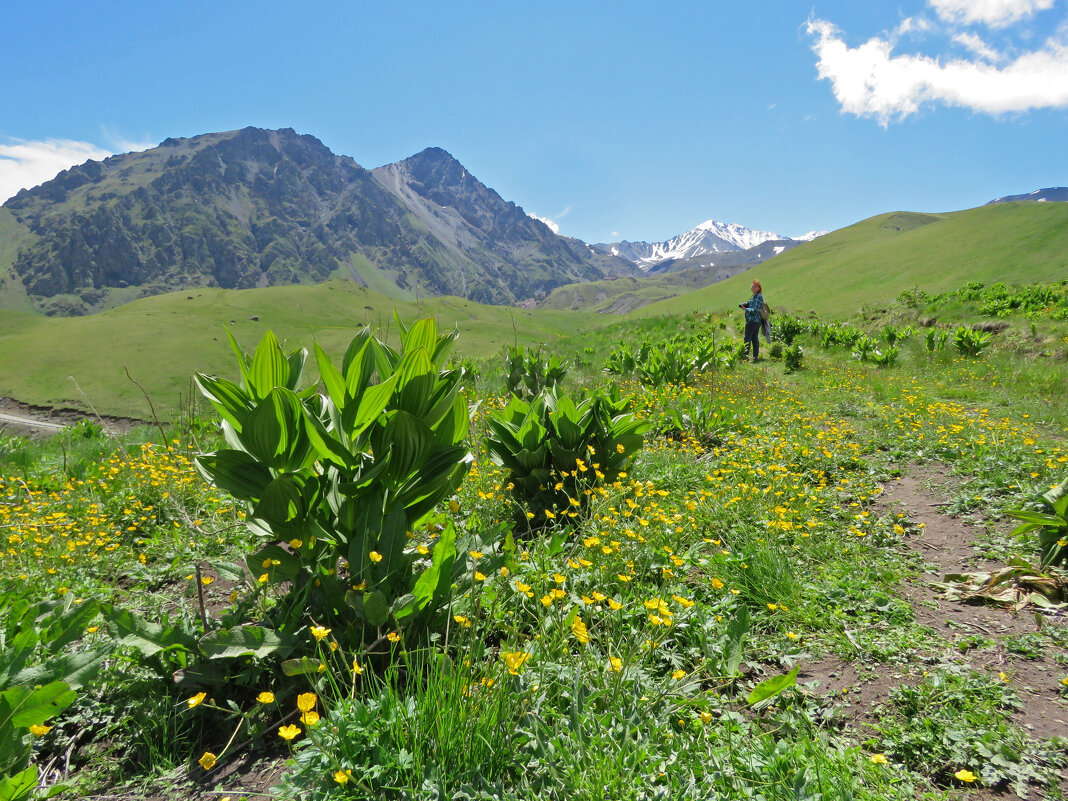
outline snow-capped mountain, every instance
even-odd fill
[[[1052,187],[1036,190],[1028,194],[1012,195],[990,201],[985,205],[1007,202],[1063,202],[1068,201],[1068,187]]]
[[[640,268],[647,271],[664,261],[688,259],[707,255],[751,250],[768,241],[808,241],[825,232],[812,232],[796,239],[765,231],[757,231],[736,223],[725,224],[715,220],[707,220],[688,231],[665,241],[656,243],[623,241],[615,243],[604,243],[592,245],[596,250],[623,258],[633,262]]]

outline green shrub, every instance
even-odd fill
[[[197,458],[197,466],[208,480],[247,504],[248,524],[268,545],[245,558],[250,571],[285,595],[275,610],[274,626],[291,631],[304,622],[329,626],[352,647],[362,646],[365,625],[374,630],[392,620],[395,625],[417,628],[449,592],[455,549],[451,527],[445,528],[429,560],[419,556],[407,538],[459,484],[473,460],[464,442],[469,413],[459,394],[460,370],[437,371],[457,334],[438,335],[434,320],[422,320],[407,328],[399,321],[403,343],[399,353],[364,330],[351,341],[339,370],[316,345],[318,367],[326,393],[298,389],[307,353],[304,349],[285,356],[271,331],[264,336],[252,356],[245,355],[231,336],[242,376],[241,384],[197,373],[197,385],[219,414],[227,448]]]
[[[1009,510],[1007,514],[1023,521],[1011,534],[1017,536],[1038,530],[1039,534],[1040,563],[1043,568],[1068,563],[1068,496],[1068,478],[1042,495],[1038,499],[1047,511],[1039,512],[1021,509]]]
[[[577,517],[588,508],[594,489],[614,482],[633,456],[643,445],[643,434],[652,424],[637,419],[630,411],[630,402],[620,399],[614,387],[610,392],[596,390],[577,403],[553,387],[543,391],[530,402],[514,397],[505,408],[491,415],[488,421],[487,449],[493,462],[506,468],[518,519],[532,528],[543,527],[551,519]]]
[[[962,326],[957,328],[954,334],[954,345],[960,354],[973,357],[979,356],[991,341],[991,333],[978,331]]]
[[[506,381],[507,391],[514,396],[532,397],[547,387],[553,387],[562,382],[568,371],[567,365],[559,360],[555,354],[546,359],[542,357],[540,348],[535,352],[528,352],[521,344],[509,348],[505,358]]]
[[[792,373],[799,369],[802,365],[803,355],[803,350],[799,344],[793,344],[786,347],[783,351],[783,360],[786,373]]]

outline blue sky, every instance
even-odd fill
[[[886,210],[945,211],[975,206],[999,196],[1068,183],[1068,0],[980,0],[692,2],[307,2],[43,2],[7,4],[0,29],[0,199],[87,158],[155,145],[164,139],[245,127],[293,127],[369,168],[405,158],[429,146],[443,147],[499,194],[585,241],[663,240],[710,218],[789,235],[841,227]]]

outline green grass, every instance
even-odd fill
[[[482,305],[459,298],[442,297],[403,303],[374,293],[350,281],[338,280],[319,285],[232,291],[205,288],[150,297],[95,315],[76,318],[50,318],[0,310],[0,394],[33,404],[86,409],[90,403],[100,413],[149,419],[150,409],[140,389],[126,376],[126,370],[149,394],[158,414],[169,420],[188,398],[190,378],[195,370],[227,376],[234,372],[225,329],[232,331],[240,343],[251,349],[268,328],[292,346],[319,343],[330,353],[337,355],[364,324],[386,332],[393,327],[393,309],[409,322],[419,316],[435,316],[443,328],[457,327],[462,333],[459,352],[479,359],[514,343],[538,346],[584,330],[590,322],[585,315],[567,312],[546,312]]]
[[[181,776],[212,782],[197,762],[206,751],[229,764],[233,730],[266,748],[293,748],[284,794],[313,798],[645,799],[649,798],[884,799],[944,798],[964,785],[955,772],[971,769],[982,786],[1050,787],[1059,745],[1034,741],[1003,718],[1018,690],[990,671],[958,670],[941,633],[920,626],[900,588],[921,569],[904,544],[916,523],[878,511],[874,502],[889,475],[937,458],[988,524],[1068,472],[1068,410],[1060,396],[1014,404],[1019,386],[1056,388],[1068,378],[1068,361],[1016,356],[999,342],[977,360],[929,354],[908,342],[897,365],[886,370],[855,362],[843,347],[822,351],[803,333],[804,367],[789,376],[775,359],[703,376],[687,387],[641,387],[628,377],[612,379],[657,426],[668,411],[714,406],[721,422],[713,439],[652,433],[626,476],[590,501],[592,513],[573,528],[506,537],[511,512],[507,475],[487,459],[482,435],[504,378],[488,369],[468,401],[479,402],[469,441],[477,462],[451,504],[443,504],[431,526],[413,533],[413,547],[432,546],[437,527],[452,522],[460,536],[455,594],[429,645],[407,629],[365,651],[332,650],[330,632],[315,637],[316,609],[308,609],[295,633],[303,653],[324,669],[235,659],[236,679],[209,689],[203,704],[189,705],[199,685],[176,686],[169,671],[147,672],[135,658],[111,660],[73,713],[35,744],[42,761],[70,752],[83,794],[120,794],[134,783],[171,781],[182,798]],[[222,569],[258,547],[223,494],[203,485],[188,461],[194,435],[202,451],[222,446],[203,422],[176,433],[184,447],[117,450],[92,429],[31,446],[0,439],[0,523],[10,540],[0,559],[0,585],[34,598],[116,599],[195,630],[202,625],[194,569],[209,577],[207,621],[262,620],[275,590]],[[311,333],[295,302],[314,304],[316,333],[335,353],[359,309],[381,300],[349,284],[286,291],[237,293],[192,293],[201,325],[232,320],[249,349],[267,324],[292,339]],[[528,336],[553,333],[549,350],[579,354],[587,363],[569,373],[564,388],[576,396],[605,379],[596,368],[615,342],[658,341],[675,332],[727,336],[714,319],[669,317],[611,320],[588,336],[578,315],[540,313],[516,321]],[[878,729],[845,724],[861,701],[814,686],[786,688],[766,705],[749,704],[750,693],[768,680],[836,656],[862,674],[902,673],[901,688],[870,713]],[[459,343],[473,353],[492,353],[501,335],[510,342],[512,309],[490,318],[485,309],[455,298],[422,307],[465,327]],[[1065,642],[1051,634],[1006,642],[1028,662]],[[155,298],[124,309],[143,324],[171,309],[176,298]],[[318,725],[297,720],[294,694],[314,691]],[[158,721],[136,734],[122,734],[125,708]],[[1016,555],[1034,562],[1036,543],[1001,534]],[[290,746],[279,737],[279,726],[298,722],[301,732]],[[219,373],[232,376],[233,357],[222,341]],[[122,760],[147,753],[155,774]],[[1041,690],[1052,705],[1061,672]],[[107,766],[90,761],[106,747]]]
[[[841,319],[858,313],[865,304],[889,301],[912,286],[932,293],[953,290],[968,281],[1028,283],[1060,281],[1068,272],[1068,204],[1039,204],[1009,203],[938,215],[923,215],[924,225],[916,225],[917,215],[899,212],[880,215],[831,233],[793,249],[735,277],[691,293],[655,303],[636,313],[646,315],[703,311],[730,311],[749,296],[748,286],[755,277],[763,283],[765,299],[775,310],[802,313],[813,311],[822,316]]]

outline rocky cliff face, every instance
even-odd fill
[[[340,275],[367,283],[370,271],[387,278],[400,293],[454,294],[489,303],[511,303],[561,284],[630,268],[628,264],[607,262],[558,236],[480,183],[446,152],[434,148],[371,173],[349,158],[335,155],[315,138],[286,129],[276,131],[248,128],[239,131],[164,141],[158,148],[73,167],[40,187],[22,191],[4,205],[31,233],[11,265],[38,307],[53,314],[85,313],[139,296],[199,286],[234,288],[317,282]]]

